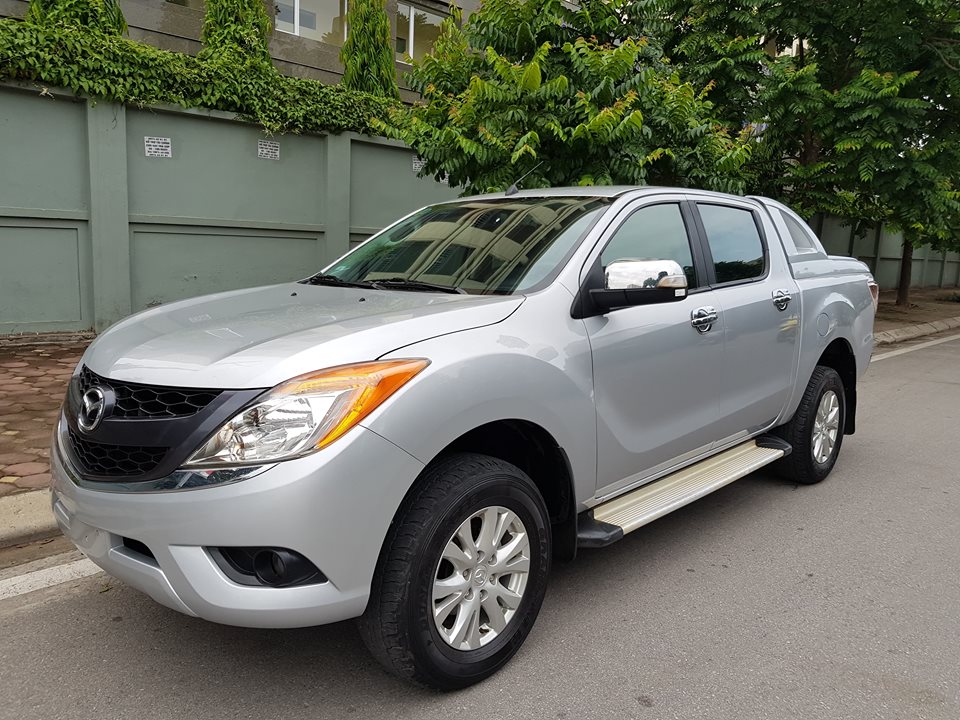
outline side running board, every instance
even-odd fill
[[[789,454],[791,446],[779,437],[765,436],[744,443],[602,504],[578,517],[578,547],[602,547],[617,541],[626,534],[761,468]]]

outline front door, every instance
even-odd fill
[[[692,250],[693,216],[679,195],[646,199],[628,208],[614,221],[598,261],[604,266],[621,259],[650,259],[675,260],[685,269],[690,290],[682,301],[617,309],[584,321],[592,348],[597,425],[597,489],[601,497],[636,483],[684,459],[706,451],[716,437],[719,391],[716,374],[721,364],[723,343],[722,322],[698,329],[691,324],[692,312],[714,305],[713,292],[705,283],[703,265]]]

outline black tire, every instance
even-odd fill
[[[825,479],[834,467],[841,447],[846,419],[846,402],[842,380],[836,371],[826,366],[816,366],[795,414],[789,422],[774,431],[792,445],[793,450],[791,454],[779,461],[773,466],[781,476],[788,480],[801,484],[815,484]],[[839,428],[833,450],[823,462],[818,462],[814,455],[813,442],[814,424],[819,405],[824,394],[833,391],[839,400]]]
[[[484,455],[463,453],[449,456],[429,465],[399,511],[384,544],[372,584],[370,600],[358,624],[362,638],[376,659],[389,671],[402,678],[436,689],[449,690],[467,687],[492,675],[516,653],[534,625],[545,593],[550,564],[552,539],[548,513],[541,494],[528,476],[512,464]],[[497,505],[513,511],[522,522],[528,538],[530,562],[526,588],[513,616],[499,634],[483,646],[473,650],[456,649],[441,637],[431,613],[433,585],[444,546],[461,524],[480,509]]]

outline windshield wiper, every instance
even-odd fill
[[[448,286],[396,277],[398,278],[377,279],[371,283],[376,287],[387,289],[407,290],[429,292],[440,292],[454,294],[468,294],[465,290],[459,287]]]
[[[299,281],[302,284],[335,286],[369,289],[376,289],[372,283],[368,282],[354,282],[345,280],[333,275],[320,273],[309,278]]]

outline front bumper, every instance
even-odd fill
[[[357,427],[330,447],[304,458],[279,463],[256,476],[234,484],[179,491],[150,493],[105,492],[78,487],[72,469],[55,442],[52,453],[52,509],[62,530],[86,556],[113,576],[178,612],[229,625],[282,628],[318,625],[359,616],[365,608],[376,563],[388,528],[405,494],[424,465],[372,431]],[[253,587],[232,582],[217,565],[206,548],[233,546],[270,546],[290,548],[303,554],[323,572],[329,582],[287,588]],[[138,541],[149,547],[154,559],[125,547],[123,537]]]

